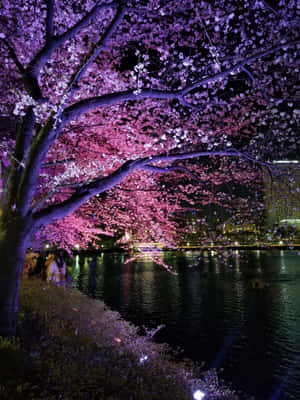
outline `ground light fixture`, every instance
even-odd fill
[[[200,400],[204,399],[205,395],[205,393],[204,392],[200,390],[196,390],[193,394],[193,399],[196,400]]]
[[[142,363],[143,363],[148,360],[148,356],[146,355],[142,355],[139,360],[141,364]]]

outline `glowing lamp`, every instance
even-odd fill
[[[194,400],[201,400],[205,397],[205,393],[200,390],[198,390],[194,392],[193,396]]]
[[[142,363],[143,363],[148,360],[148,356],[146,355],[142,355],[144,356],[141,356],[139,360],[141,364]]]

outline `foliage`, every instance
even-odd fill
[[[0,337],[0,375],[1,379],[0,382],[0,386],[4,382],[10,379],[14,376],[19,376],[23,374],[24,367],[25,353],[22,349],[20,341],[16,338],[10,339]]]
[[[170,242],[178,240],[176,221],[169,219],[170,213],[191,205],[199,208],[212,202],[220,206],[230,208],[235,197],[243,196],[234,187],[235,182],[252,188],[262,178],[256,164],[273,170],[272,159],[295,154],[297,147],[296,127],[299,115],[295,107],[296,96],[298,31],[297,6],[295,0],[281,0],[276,6],[266,1],[211,1],[193,0],[109,2],[92,0],[75,2],[38,0],[34,3],[3,0],[1,8],[1,78],[2,84],[0,96],[1,116],[17,123],[19,134],[5,135],[1,144],[2,162],[2,207],[34,217],[32,232],[39,231],[41,236],[66,246],[79,242],[84,246],[99,232],[113,234],[115,229],[124,232],[130,227],[132,238]],[[249,208],[256,211],[252,203]],[[63,222],[55,222],[64,217]]]
[[[13,354],[21,352],[26,355],[26,366],[23,376],[13,371],[10,380],[1,381],[0,392],[3,399],[60,399],[94,399],[105,400],[166,399],[191,400],[192,391],[196,388],[206,391],[208,399],[238,399],[237,395],[219,384],[214,371],[206,372],[201,371],[201,378],[196,367],[188,363],[176,364],[168,355],[167,345],[155,344],[151,339],[151,331],[148,336],[137,336],[135,327],[120,318],[119,314],[108,309],[102,302],[88,298],[78,292],[51,285],[46,285],[42,282],[25,280],[22,284],[21,297],[22,319],[18,329],[20,338],[9,341],[5,339],[1,341],[0,351],[9,348]]]

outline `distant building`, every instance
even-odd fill
[[[300,162],[297,160],[279,160],[273,162],[277,169],[277,171],[271,176],[266,173],[265,178],[265,195],[266,217],[266,223],[267,227],[272,227],[275,225],[286,227],[290,226],[296,229],[300,229]]]

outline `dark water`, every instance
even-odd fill
[[[124,265],[125,256],[121,254],[98,254],[97,265],[90,266],[91,257],[77,255],[72,266],[73,286],[90,295],[104,300],[107,305],[138,326],[155,327],[161,323],[167,326],[156,334],[157,339],[182,348],[186,356],[198,361],[205,361],[205,367],[225,368],[221,376],[233,383],[233,387],[240,389],[254,396],[256,400],[279,400],[300,399],[300,256],[298,252],[274,250],[275,251],[236,251],[225,265],[223,254],[203,253],[199,262],[199,252],[163,253],[163,259],[178,272],[177,276],[172,275],[160,266],[154,265],[151,259],[147,256]],[[269,287],[262,289],[252,289],[251,282],[252,278],[258,278]]]

